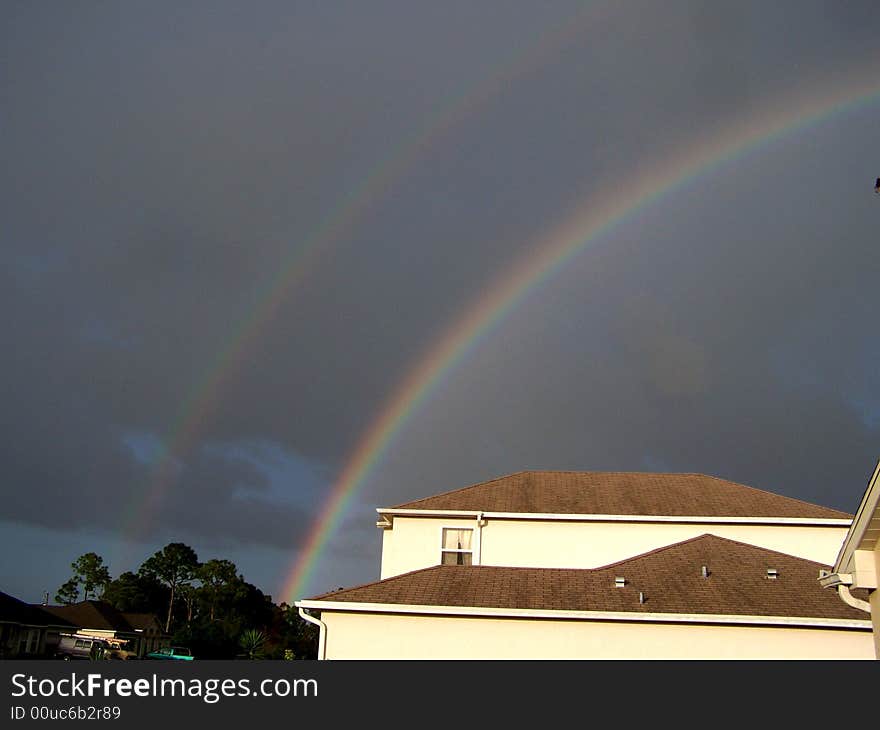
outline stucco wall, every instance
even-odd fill
[[[723,659],[874,659],[873,634],[868,630],[817,629],[606,622],[426,616],[345,613],[324,611],[321,618],[327,624],[326,659]]]
[[[828,565],[833,564],[847,531],[847,527],[821,527],[790,525],[778,526],[711,523],[670,523],[580,522],[489,519],[481,532],[481,565],[581,568],[599,567],[664,546],[709,533],[816,561]],[[393,529],[384,529],[381,574],[382,579],[440,563],[441,527],[475,527],[475,520],[394,516]]]
[[[382,579],[414,570],[440,564],[441,555],[442,527],[475,527],[475,520],[448,519],[394,518],[393,529],[383,529],[383,543],[380,575]]]

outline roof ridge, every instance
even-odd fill
[[[434,571],[472,573],[500,570],[522,572],[534,571],[570,573],[596,573],[621,566],[688,545],[709,540],[738,546],[755,552],[772,555],[819,567],[828,567],[824,563],[746,542],[725,537],[712,533],[704,533],[672,544],[664,545],[608,564],[592,567],[553,567],[510,565],[473,565],[465,566],[437,564],[342,589],[323,593],[309,600],[319,600],[326,596],[336,596],[360,589],[380,585],[386,585],[422,573]]]
[[[678,542],[660,546],[642,553],[635,555],[601,566],[597,566],[587,570],[603,570],[619,566],[632,561],[661,553],[667,550],[698,541],[702,541],[706,538],[713,537],[723,539],[713,533],[704,533]]]
[[[598,474],[617,475],[631,475],[635,474],[665,476],[685,476],[689,475],[702,476],[698,474],[686,472],[652,472],[630,471],[576,470],[559,470],[523,469],[462,487],[433,494],[402,503],[410,505],[426,500],[458,493],[479,487],[485,486],[520,475],[543,474],[561,474],[594,475]],[[401,505],[396,505],[388,509],[393,509]]]
[[[817,566],[829,567],[823,563],[780,551],[725,537],[712,533],[705,533],[671,544],[665,545],[604,565],[580,568],[572,567],[550,567],[511,565],[477,565],[463,566],[438,564],[377,580],[333,591],[328,591],[308,600],[319,600],[326,596],[337,596],[356,590],[381,584],[385,585],[421,573],[433,571],[456,571],[476,573],[485,570],[532,571],[579,573],[594,573],[621,566],[655,555],[690,544],[710,540],[736,545],[760,553],[775,555],[788,559]]]
[[[538,470],[533,469],[518,471],[458,488],[404,502],[393,507],[379,508],[378,512],[400,509],[429,509],[438,503],[476,504],[494,500],[509,501],[507,492],[496,491],[503,483],[512,488],[518,484],[527,491],[543,482],[559,482],[553,488],[556,492],[565,487],[574,496],[581,481],[607,492],[607,487],[617,479],[636,482],[643,487],[651,485],[661,489],[665,484],[678,489],[692,489],[701,488],[708,493],[710,488],[717,490],[732,510],[730,516],[744,516],[734,503],[741,500],[736,493],[741,492],[744,498],[756,502],[767,516],[799,516],[810,515],[816,519],[852,519],[854,515],[835,508],[755,487],[723,477],[698,472],[614,471]],[[705,516],[714,516],[717,512],[710,509]],[[622,514],[642,514],[628,509]],[[605,510],[604,514],[619,514]]]
[[[726,543],[750,549],[758,552],[781,556],[787,559],[791,559],[817,566],[829,567],[826,564],[798,556],[746,542],[725,537],[712,533],[703,533],[703,534],[674,543],[656,548],[606,565],[588,569],[595,571],[616,567],[657,554],[692,543],[706,540],[707,538]]]
[[[521,474],[560,474],[583,475],[632,475],[655,476],[698,476],[709,477],[723,480],[723,478],[715,477],[698,472],[660,471],[624,470],[595,470],[551,469],[525,469],[497,478],[502,479]]]

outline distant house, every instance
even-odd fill
[[[823,572],[819,582],[823,587],[835,589],[843,602],[860,610],[871,617],[874,635],[875,655],[880,660],[880,561],[880,461],[878,461],[853,521],[831,570]],[[863,599],[859,594],[866,594]]]
[[[147,613],[123,612],[122,616],[126,621],[139,635],[139,642],[136,649],[138,657],[142,657],[149,653],[170,645],[171,638],[170,634],[166,633],[159,619],[155,614]]]
[[[60,633],[69,631],[74,628],[72,624],[38,606],[33,606],[5,593],[0,592],[0,659],[17,658],[38,658],[51,656],[59,641]]]
[[[103,638],[114,638],[128,640],[130,649],[140,657],[157,647],[167,645],[171,638],[162,630],[158,620],[153,614],[130,613],[122,613],[110,604],[99,600],[87,600],[78,603],[62,606],[45,606],[43,609],[77,627],[80,633]]]
[[[873,656],[870,620],[817,585],[817,575],[831,564],[853,519],[845,513],[705,475],[585,472],[523,472],[377,511],[383,540],[380,581],[296,602],[303,617],[321,626],[319,658],[869,658]]]

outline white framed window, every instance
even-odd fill
[[[37,652],[39,636],[39,629],[23,629],[20,635],[19,648],[19,653],[24,654],[34,654]]]
[[[473,536],[474,530],[470,528],[448,528],[444,527],[441,531],[441,565],[473,565]]]

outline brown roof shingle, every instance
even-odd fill
[[[156,628],[164,634],[161,622],[154,613],[134,612],[122,612],[121,614],[125,621],[135,630],[139,629],[144,630],[151,628]]]
[[[46,607],[28,604],[8,594],[0,592],[0,623],[6,622],[34,626],[72,626],[70,623],[45,610]]]
[[[821,588],[817,580],[819,569],[828,567],[806,559],[707,534],[593,570],[480,566],[435,566],[353,588],[324,594],[309,600],[367,603],[585,611],[806,617],[865,620],[866,614],[843,603],[833,591]],[[626,579],[624,588],[614,587],[617,576]],[[779,572],[774,580],[766,576],[770,567]],[[708,577],[702,577],[702,565],[708,568]],[[643,592],[645,603],[639,603],[639,592]]]
[[[397,505],[396,509],[451,510],[527,513],[588,514],[666,516],[760,517],[851,519],[851,514],[768,492],[715,477],[699,474],[623,472],[524,471],[463,488]]]
[[[43,610],[61,618],[82,629],[105,630],[114,630],[118,632],[134,632],[133,628],[126,620],[121,613],[110,604],[102,601],[92,600],[87,600],[75,604],[63,606],[44,606]]]

